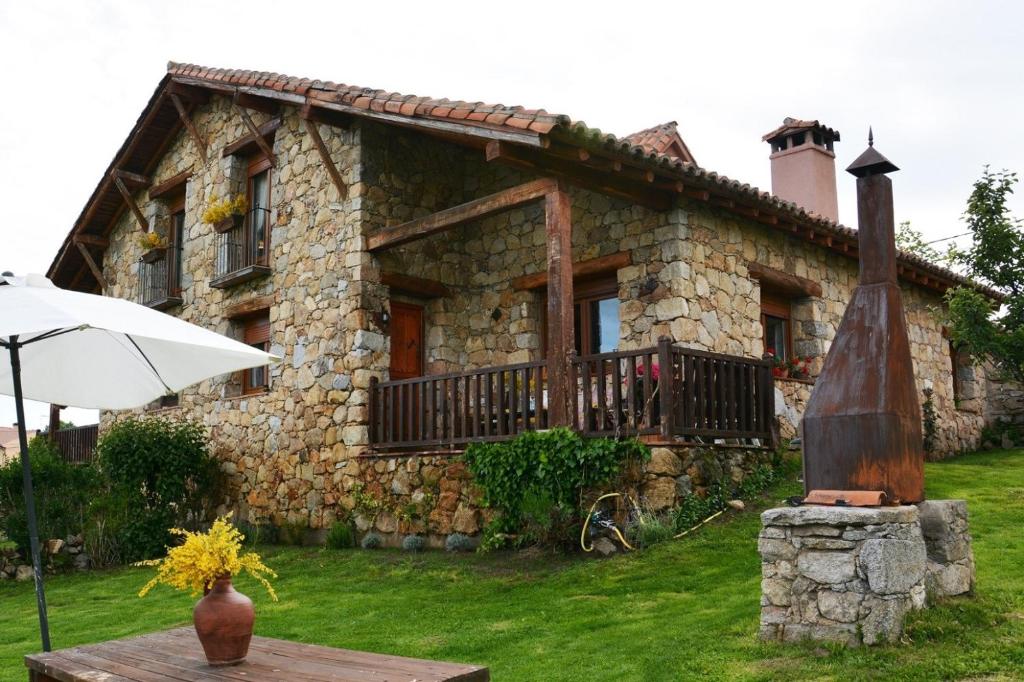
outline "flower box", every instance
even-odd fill
[[[153,248],[146,251],[142,254],[142,260],[147,263],[151,264],[161,260],[165,257],[166,251],[166,247],[156,247],[158,248]]]
[[[224,233],[236,228],[241,227],[243,223],[244,216],[240,214],[233,214],[214,224],[214,228],[217,233]]]

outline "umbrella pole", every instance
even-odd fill
[[[24,494],[34,573],[34,578],[41,637],[43,650],[47,652],[51,650],[42,570],[41,558],[32,482],[22,393],[19,349],[20,345],[17,340],[17,336],[11,336],[9,346],[9,351],[18,424],[19,446],[20,444]]]

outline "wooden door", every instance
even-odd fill
[[[393,380],[419,377],[423,375],[423,307],[416,305],[392,300],[390,304],[391,312],[390,332],[391,340],[390,377]]]

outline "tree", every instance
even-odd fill
[[[962,266],[968,276],[1001,292],[1005,296],[1001,307],[975,288],[961,286],[950,290],[946,296],[949,313],[949,326],[952,340],[976,358],[991,360],[999,370],[1017,380],[1024,382],[1024,232],[1021,220],[1012,216],[1006,204],[1019,178],[1009,171],[992,172],[986,167],[981,178],[975,182],[963,218],[971,234],[971,245],[965,249],[950,249],[951,260]]]
[[[948,260],[948,254],[943,254],[923,240],[923,235],[911,227],[910,221],[902,221],[897,228],[895,238],[897,249],[920,257],[935,263],[940,263]]]

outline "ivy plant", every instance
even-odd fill
[[[493,548],[513,539],[520,544],[534,542],[557,544],[569,541],[581,521],[583,498],[587,492],[613,481],[629,461],[647,461],[651,451],[636,439],[619,440],[605,438],[585,439],[565,427],[545,431],[528,431],[507,442],[470,444],[464,456],[469,470],[483,494],[483,504],[498,513],[485,530],[481,548]]]

